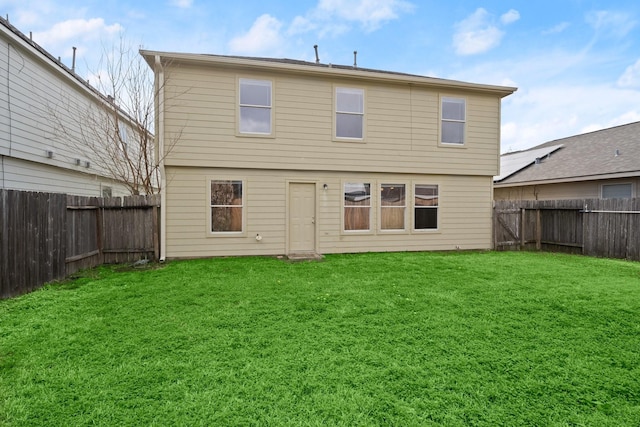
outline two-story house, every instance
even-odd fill
[[[116,152],[120,151],[116,145],[107,146],[108,124],[93,120],[108,117],[102,114],[110,100],[75,73],[73,67],[69,68],[12,25],[6,19],[0,18],[0,189],[67,193],[75,195],[94,196],[116,196],[129,194],[127,187],[109,170],[109,166],[119,166]],[[135,128],[129,116],[108,106],[116,113],[117,121],[111,124],[118,127],[120,144],[127,141],[127,135],[131,135]]]
[[[289,60],[146,51],[142,54],[154,71],[158,93],[156,135],[162,162],[162,259],[235,255],[305,255],[373,251],[396,251],[486,249],[492,246],[492,181],[499,168],[501,99],[517,89],[344,66]]]

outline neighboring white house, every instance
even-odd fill
[[[80,133],[81,112],[91,108],[101,108],[109,100],[41,47],[10,24],[6,19],[0,18],[0,189],[10,189],[30,191],[57,192],[88,196],[116,196],[129,194],[127,188],[111,177],[104,167],[104,160],[78,142],[83,138],[68,137],[70,132]],[[126,134],[128,125],[123,125],[122,133]],[[123,123],[129,123],[123,116]]]

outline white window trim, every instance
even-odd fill
[[[236,136],[266,138],[274,138],[275,136],[274,126],[275,120],[275,84],[273,80],[267,78],[253,77],[239,77],[235,80],[237,81],[236,124]],[[245,132],[241,131],[241,107],[248,107],[268,109],[270,110],[270,133],[260,132]],[[240,96],[242,81],[265,82],[269,83],[270,91],[270,98],[271,102],[270,106],[255,105],[249,104],[241,104],[240,100]]]
[[[439,119],[438,145],[441,146],[451,148],[466,148],[468,141],[468,128],[467,124],[468,114],[468,101],[467,97],[462,96],[442,94],[439,98]],[[465,111],[464,120],[444,119],[443,116],[443,101],[446,99],[460,99],[464,101]],[[443,134],[442,136],[443,122],[448,122],[463,123],[463,143],[451,143],[442,141]]]
[[[411,231],[417,233],[435,233],[440,231],[441,227],[441,190],[442,186],[438,183],[429,183],[422,181],[417,181],[411,183]],[[438,205],[431,207],[419,207],[419,209],[437,209],[436,218],[436,228],[429,228],[421,229],[415,228],[415,213],[416,209],[415,200],[415,187],[419,185],[436,186],[438,190]]]
[[[206,178],[206,196],[207,216],[206,233],[207,237],[241,237],[247,235],[247,216],[246,211],[247,193],[246,178],[230,177],[210,176]],[[211,181],[240,181],[242,184],[242,204],[233,206],[242,208],[242,227],[241,231],[212,231],[212,208],[216,206],[211,204]]]
[[[374,214],[376,201],[375,198],[375,192],[376,184],[374,180],[360,179],[351,179],[341,181],[341,189],[340,193],[341,199],[341,234],[350,235],[356,234],[360,235],[365,234],[374,234],[375,230],[373,226],[374,222]],[[370,189],[369,206],[349,206],[345,204],[345,199],[344,197],[346,184],[358,184],[360,183],[370,185]],[[369,207],[369,229],[365,230],[345,230],[345,211],[346,207],[357,208],[362,208]]]
[[[333,104],[333,138],[335,141],[360,142],[364,142],[366,133],[366,92],[364,88],[360,87],[347,86],[339,85],[335,85],[333,92],[334,97]],[[337,136],[337,114],[344,114],[357,115],[362,117],[362,136],[359,138]],[[357,113],[346,111],[342,111],[338,110],[338,90],[341,89],[360,91],[362,94],[362,113]]]
[[[408,202],[410,195],[410,185],[405,182],[396,182],[390,181],[382,181],[376,186],[382,194],[382,185],[404,185],[405,189],[405,202],[403,206],[382,206],[382,196],[379,197],[379,203],[378,208],[379,212],[378,225],[378,229],[380,233],[389,234],[405,234],[409,232],[410,228],[411,227],[407,227],[408,219]],[[383,209],[398,209],[400,208],[404,208],[404,228],[400,229],[383,229],[382,227]]]

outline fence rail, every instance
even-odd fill
[[[81,269],[89,268],[106,263],[132,262],[141,259],[157,259],[159,252],[159,231],[160,196],[135,196],[120,198],[94,198],[52,193],[40,193],[9,190],[0,190],[0,298],[7,298],[31,291],[50,281],[61,279]]]
[[[592,256],[640,260],[640,198],[633,199],[587,199],[540,201],[496,201],[494,205],[494,246],[496,250],[521,250],[532,249],[578,253]]]

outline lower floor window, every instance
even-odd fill
[[[414,188],[414,229],[418,230],[429,229],[438,229],[438,185],[432,185],[416,184]]]
[[[210,193],[211,207],[211,232],[241,232],[243,221],[243,182],[238,180],[212,180]]]
[[[366,231],[370,230],[371,205],[371,183],[344,183],[344,231]]]
[[[382,230],[404,230],[405,226],[405,213],[406,201],[405,184],[381,184],[380,195],[380,226]]]

